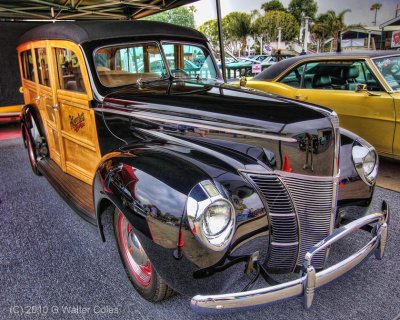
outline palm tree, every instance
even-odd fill
[[[339,31],[344,31],[345,27],[346,29],[346,25],[344,22],[344,17],[346,13],[351,12],[350,8],[342,11],[337,14],[334,10],[327,10],[325,18],[326,20],[324,24],[325,24],[325,29],[327,33],[325,34],[329,34],[333,38],[331,50],[335,47],[337,46],[338,37]]]
[[[377,14],[378,10],[380,10],[382,6],[382,4],[380,3],[376,3],[372,4],[370,9],[371,11],[375,11],[374,21],[373,22],[374,26],[376,26],[377,18]]]
[[[247,46],[247,37],[252,34],[252,30],[251,15],[243,12],[232,12],[223,18],[227,23],[227,30],[230,36],[235,40],[239,40],[242,44],[241,49],[241,53],[245,54]]]

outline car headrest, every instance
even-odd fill
[[[342,69],[342,78],[345,79],[354,79],[358,77],[359,75],[359,70],[356,66],[352,66],[347,68]]]
[[[313,87],[321,87],[330,86],[332,83],[330,75],[315,75],[313,79]]]

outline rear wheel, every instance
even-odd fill
[[[125,268],[125,270],[130,280],[141,296],[150,301],[155,302],[161,301],[166,299],[173,295],[174,292],[157,273],[150,261],[131,225],[119,209],[116,208],[114,212],[114,226],[115,234],[121,259]]]

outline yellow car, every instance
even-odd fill
[[[363,53],[338,53],[320,54],[299,56],[282,61],[270,67],[251,79],[246,81],[241,81],[241,85],[298,100],[325,106],[336,111],[339,115],[341,126],[356,133],[374,145],[381,155],[400,159],[400,55],[398,51],[370,51]]]

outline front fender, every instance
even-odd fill
[[[222,265],[227,258],[227,254],[241,254],[255,251],[254,245],[261,250],[267,250],[268,244],[260,240],[241,246],[251,238],[265,235],[268,224],[263,204],[250,185],[234,170],[212,156],[197,152],[192,155],[190,148],[166,144],[137,146],[110,154],[104,158],[96,173],[94,183],[94,199],[98,224],[101,231],[101,210],[105,198],[121,210],[132,225],[141,243],[155,268],[162,278],[174,289],[185,294],[193,294],[199,292],[220,292],[226,284],[231,282],[229,272],[206,278],[198,278],[194,276],[198,270],[208,270],[212,267]],[[203,246],[195,237],[191,231],[185,214],[187,198],[193,188],[204,180],[211,180],[233,204],[237,213],[237,223],[235,235],[230,246],[224,251],[213,251]],[[246,205],[253,210],[245,209]]]

